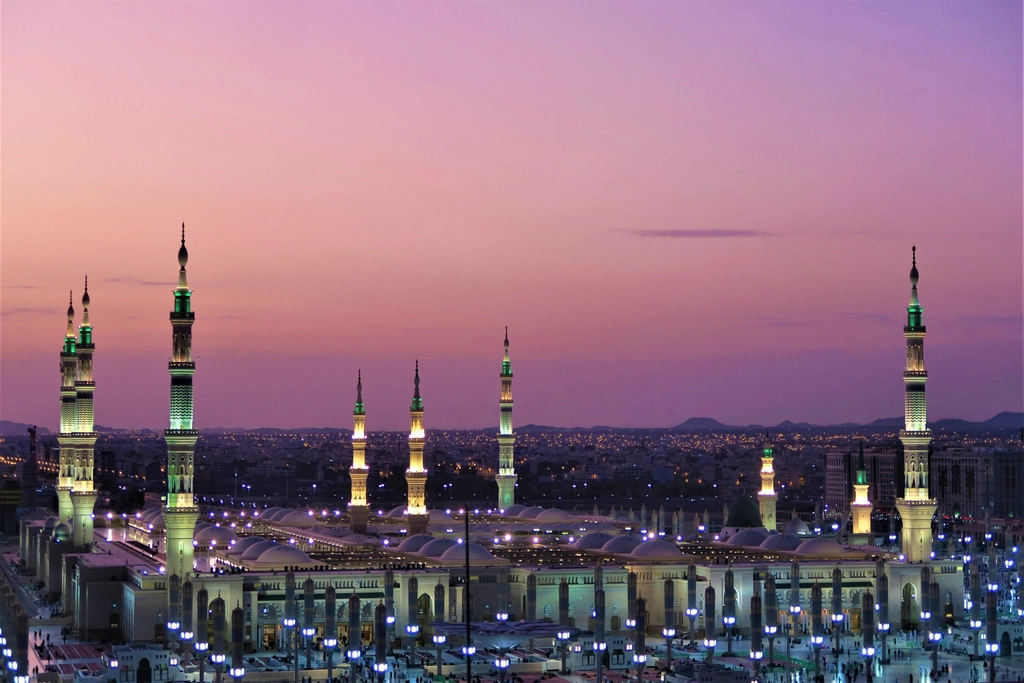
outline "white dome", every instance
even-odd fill
[[[809,526],[804,521],[799,518],[794,517],[787,522],[783,533],[800,536],[807,536],[812,535]]]
[[[440,510],[431,510],[428,512],[429,518],[429,524],[443,524],[453,522],[453,520],[449,514]]]
[[[399,519],[406,516],[406,507],[400,506],[391,510],[387,515],[388,518],[395,519]]]
[[[397,547],[398,549],[405,552],[418,552],[427,544],[436,539],[434,539],[430,534],[418,534],[405,538]]]
[[[51,531],[59,524],[59,520],[55,517],[48,517],[44,524],[44,530]]]
[[[845,554],[844,548],[831,538],[818,536],[804,541],[796,548],[796,552],[803,555],[822,556],[833,556]]]
[[[523,519],[535,519],[540,513],[544,511],[544,508],[537,506],[524,509],[518,516]]]
[[[672,543],[659,539],[652,540],[640,543],[630,554],[630,556],[637,559],[656,560],[674,560],[682,557],[681,551]]]
[[[602,531],[595,531],[582,536],[573,543],[574,548],[585,550],[591,549],[595,550],[599,550],[614,537],[612,535]]]
[[[270,517],[275,513],[280,511],[284,508],[278,506],[274,506],[259,512],[259,519],[266,519]]]
[[[537,515],[535,519],[540,522],[551,523],[561,523],[570,521],[574,518],[571,515],[560,509],[553,508],[551,509],[544,510]]]
[[[304,552],[298,548],[290,545],[278,544],[265,550],[259,555],[259,563],[292,564],[299,564],[311,562],[311,558]]]
[[[294,510],[275,519],[274,521],[283,525],[307,527],[316,525],[316,520],[305,511]]]
[[[233,546],[229,549],[228,554],[236,555],[240,555],[253,545],[266,541],[264,538],[256,536],[250,536],[241,539]]]
[[[760,549],[782,551],[792,551],[797,549],[803,541],[796,536],[787,533],[781,534],[773,534],[763,541],[760,545]]]
[[[495,559],[493,554],[488,550],[479,544],[470,542],[468,546],[469,557],[470,561],[483,561]],[[465,560],[466,553],[466,549],[461,543],[449,548],[441,555],[440,560],[447,561]]]
[[[526,506],[519,504],[514,504],[504,510],[504,514],[508,516],[517,516],[526,509]]]
[[[151,523],[152,519],[162,514],[160,508],[153,508],[146,511],[144,511],[140,520],[144,524]]]
[[[259,559],[262,553],[274,546],[279,544],[274,541],[268,540],[264,540],[250,546],[242,553],[241,558],[242,560],[251,561]]]
[[[287,517],[297,511],[285,509],[281,509],[276,511],[270,515],[266,517],[265,521],[274,522],[279,522]]]
[[[428,557],[441,557],[450,547],[457,545],[456,541],[446,538],[438,538],[427,543],[419,549],[419,554]]]
[[[208,526],[193,537],[201,545],[209,545],[210,542],[215,542],[219,546],[229,546],[232,541],[237,541],[237,535],[230,529],[226,527]]]
[[[770,534],[764,528],[748,528],[740,531],[727,539],[726,543],[733,546],[754,547],[760,546]]]
[[[641,542],[638,537],[627,535],[621,535],[613,538],[603,545],[601,549],[605,553],[626,554],[631,553]]]

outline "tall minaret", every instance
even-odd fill
[[[777,494],[774,487],[773,446],[769,440],[766,432],[763,448],[761,475],[762,484],[758,499],[763,525],[767,530],[772,531],[777,529],[776,509],[777,501]]]
[[[362,398],[361,371],[359,371],[357,382],[357,396],[353,414],[353,433],[352,438],[353,460],[350,470],[351,488],[351,497],[349,505],[349,511],[351,527],[353,532],[363,534],[367,533],[368,519],[367,482],[368,472],[365,462],[366,439],[365,432],[365,411]]]
[[[410,461],[406,476],[408,488],[407,511],[410,535],[425,532],[429,519],[425,503],[425,485],[427,474],[423,464],[423,458],[425,442],[425,432],[423,426],[423,406],[419,388],[418,359],[414,381],[414,394],[410,410],[411,425],[409,439]]]
[[[94,417],[93,396],[95,385],[92,372],[94,347],[89,312],[90,299],[88,291],[87,276],[82,301],[83,315],[77,348],[78,365],[75,385],[77,414],[76,449],[73,489],[71,495],[74,518],[73,531],[73,546],[80,547],[91,543],[93,535],[93,512],[98,493],[94,487],[94,457],[97,435],[94,429]]]
[[[929,560],[932,541],[931,522],[937,508],[936,500],[929,498],[929,464],[928,455],[931,433],[927,427],[925,385],[927,378],[924,361],[924,339],[926,331],[922,318],[922,307],[918,298],[917,286],[919,275],[916,266],[916,245],[913,249],[913,263],[910,275],[912,287],[910,303],[907,307],[908,317],[904,332],[907,349],[906,369],[903,375],[905,384],[905,429],[900,431],[900,439],[904,447],[904,471],[905,487],[904,498],[897,499],[896,506],[902,520],[901,542],[902,551],[909,563]]]
[[[191,309],[191,291],[188,287],[185,268],[188,258],[183,225],[178,259],[180,267],[177,287],[174,292],[174,308],[170,314],[172,329],[172,356],[169,366],[171,381],[170,424],[164,435],[168,450],[167,478],[168,486],[166,505],[163,515],[166,527],[166,555],[167,573],[184,576],[193,569],[193,534],[199,511],[195,504],[193,494],[194,451],[198,436],[193,424],[193,388],[192,383],[195,367],[191,354],[191,330],[195,317]]]
[[[69,296],[69,306],[67,312],[67,329],[61,353],[61,407],[60,430],[58,437],[59,447],[59,468],[57,486],[59,521],[71,524],[73,520],[73,512],[71,493],[74,484],[76,447],[75,434],[78,428],[76,393],[75,383],[77,379],[77,339],[74,328],[74,311],[71,293]]]
[[[512,380],[513,376],[509,354],[508,332],[506,326],[504,344],[504,357],[500,374],[501,386],[500,409],[500,420],[498,437],[499,449],[499,470],[496,478],[498,486],[498,509],[503,510],[510,508],[514,503],[515,486],[517,479],[514,468],[514,445],[515,439],[512,415],[513,407]]]
[[[871,522],[872,504],[869,498],[869,486],[865,462],[863,440],[860,444],[858,466],[854,488],[854,499],[851,505],[853,516],[853,534],[871,534]]]

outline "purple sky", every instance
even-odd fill
[[[503,325],[511,327],[517,424],[669,426],[699,414],[734,423],[866,421],[902,413],[903,313],[909,294],[910,245],[919,246],[931,417],[983,418],[1022,407],[1022,11],[1020,2],[356,3],[63,3],[3,1],[0,25],[3,105],[0,178],[0,416],[55,428],[58,418],[58,363],[67,293],[89,273],[96,344],[97,423],[125,427],[166,427],[171,307],[178,225],[187,223],[194,294],[197,426],[350,426],[356,368],[363,368],[369,429],[406,428],[413,360],[421,360],[427,428],[495,426]]]

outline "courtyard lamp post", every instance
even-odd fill
[[[666,671],[671,671],[672,661],[672,641],[676,637],[675,618],[674,580],[670,578],[664,580],[664,601],[665,625],[662,631],[662,635],[665,640],[667,652],[666,661]]]
[[[707,653],[707,664],[712,667],[716,643],[716,610],[715,591],[713,586],[709,585],[705,591],[705,630],[703,643]]]
[[[890,631],[891,626],[889,618],[889,580],[883,569],[879,576],[877,601],[875,608],[878,614],[877,630],[880,636],[881,643],[880,660],[880,664],[885,665],[889,664],[887,641],[887,637]]]
[[[562,645],[560,646],[561,652],[561,673],[567,673],[566,665],[568,642],[571,636],[571,632],[567,630],[565,631],[558,631],[556,634],[556,640]]]
[[[634,630],[634,649],[633,660],[637,667],[637,675],[638,683],[643,683],[643,672],[646,662],[646,600],[640,596],[635,603],[635,611],[637,618],[636,628]]]
[[[436,664],[437,674],[440,678],[442,669],[442,653],[447,640],[446,634],[435,633],[432,637],[432,640],[436,648],[437,654]]]
[[[737,597],[734,585],[734,574],[732,570],[730,562],[724,576],[723,620],[727,642],[727,656],[733,656],[733,632],[736,622],[736,601]]]
[[[997,606],[999,586],[994,583],[988,583],[986,598],[986,640],[985,653],[989,663],[988,671],[990,683],[995,683],[995,659],[999,652],[997,612]]]
[[[815,673],[815,681],[820,677],[820,655],[824,640],[822,618],[822,589],[820,583],[816,582],[812,585],[811,596],[811,618],[812,634],[809,640],[814,651]]]
[[[861,655],[866,659],[866,679],[867,683],[872,683],[873,677],[873,659],[875,655],[874,638],[875,627],[874,624],[874,600],[870,590],[864,593],[862,597],[862,642]]]
[[[778,601],[776,587],[776,583],[774,574],[769,573],[765,581],[765,597],[764,601],[765,613],[765,621],[764,632],[769,642],[769,666],[774,667],[774,641],[778,631]]]
[[[697,569],[695,563],[690,562],[687,571],[687,606],[685,613],[689,621],[689,647],[691,650],[695,649],[696,627],[696,623],[699,613],[699,609],[697,603]]]
[[[196,594],[196,633],[194,646],[199,660],[199,683],[204,683],[206,652],[208,649],[208,617],[209,613],[208,604],[208,593],[204,586]]]
[[[763,656],[762,641],[762,602],[757,583],[755,580],[754,589],[754,593],[750,599],[751,643],[749,655],[753,665],[754,681],[760,679],[760,667]]]
[[[328,674],[327,679],[329,683],[333,677],[333,652],[338,643],[337,636],[338,631],[337,626],[337,615],[336,590],[330,582],[325,590],[325,619],[324,638],[322,642],[325,653]]]

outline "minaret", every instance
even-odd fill
[[[766,432],[763,448],[761,474],[762,486],[757,498],[764,527],[771,532],[777,529],[776,511],[777,497],[774,487],[773,446],[769,440]]]
[[[496,478],[498,486],[498,509],[503,510],[510,508],[514,503],[515,486],[517,479],[514,468],[514,438],[512,413],[513,409],[512,380],[513,376],[509,354],[509,346],[508,335],[506,326],[504,345],[504,358],[500,375],[501,385],[500,410],[500,418],[498,438],[499,448],[499,470]]]
[[[60,522],[73,523],[73,510],[71,497],[75,476],[76,441],[74,435],[78,427],[75,383],[77,379],[77,339],[74,328],[74,311],[71,294],[69,292],[69,306],[67,312],[67,329],[61,353],[61,414],[58,440],[60,448],[59,455],[59,468],[57,485],[58,507],[58,518]]]
[[[183,224],[178,260],[180,266],[178,283],[174,293],[174,308],[170,314],[172,329],[172,357],[168,367],[171,379],[170,424],[164,435],[168,450],[167,478],[168,488],[164,517],[166,528],[166,561],[168,574],[187,575],[193,568],[193,534],[199,511],[194,502],[193,491],[194,451],[198,436],[193,424],[193,388],[192,383],[195,367],[191,354],[191,330],[195,317],[191,309],[191,291],[188,286],[185,267],[188,260]]]
[[[422,533],[426,530],[429,519],[425,503],[425,485],[427,474],[423,464],[423,458],[425,442],[425,432],[423,426],[423,406],[419,388],[418,359],[414,380],[414,393],[410,410],[411,425],[409,439],[410,461],[406,476],[408,488],[407,512],[410,535]]]
[[[74,517],[73,532],[73,546],[80,547],[91,544],[93,535],[93,512],[98,493],[94,487],[94,457],[97,434],[94,429],[94,417],[93,396],[95,385],[92,372],[94,347],[89,312],[90,299],[88,291],[87,276],[82,301],[83,315],[77,348],[78,365],[75,385],[77,422],[75,439],[76,451],[73,488],[71,496]]]
[[[365,411],[362,398],[361,371],[359,371],[357,382],[357,396],[353,414],[353,433],[352,438],[353,460],[350,470],[351,492],[349,510],[351,528],[354,533],[364,534],[367,532],[368,520],[367,484],[368,472],[365,462],[366,439],[365,432]]]
[[[854,499],[851,505],[853,516],[853,534],[866,535],[871,534],[871,522],[872,504],[869,498],[869,486],[865,462],[863,441],[861,440],[858,465],[854,487]]]
[[[912,287],[910,303],[907,307],[907,324],[904,328],[907,350],[906,370],[903,375],[905,384],[905,429],[899,433],[904,449],[904,468],[905,490],[903,498],[897,499],[896,506],[902,519],[901,544],[907,562],[918,562],[930,559],[932,540],[931,522],[937,508],[936,500],[929,498],[929,445],[932,437],[927,425],[925,386],[927,378],[924,361],[924,339],[926,331],[922,318],[922,307],[918,298],[917,286],[919,275],[916,266],[916,245],[913,249],[913,263],[910,275]]]

